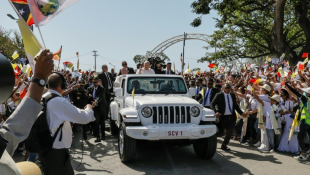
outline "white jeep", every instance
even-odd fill
[[[139,75],[133,74],[123,76],[121,82],[116,82],[114,91],[115,95],[114,101],[110,103],[111,120],[110,125],[112,134],[118,134],[118,141],[119,155],[122,162],[128,162],[135,159],[136,151],[136,145],[138,140],[158,141],[167,141],[175,143],[185,142],[193,145],[196,155],[201,158],[208,159],[212,158],[216,151],[217,140],[216,135],[216,127],[213,123],[216,119],[213,111],[205,108],[192,98],[195,94],[195,88],[187,89],[183,76],[173,75],[165,75],[155,74]]]

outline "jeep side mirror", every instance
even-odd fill
[[[114,93],[116,97],[118,97],[122,96],[122,88],[115,88]]]
[[[194,88],[189,88],[189,93],[190,97],[197,95],[196,94],[196,89]]]

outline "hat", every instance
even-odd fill
[[[304,87],[302,88],[308,88],[308,85],[305,83],[300,84]]]
[[[220,83],[216,83],[215,86],[217,88],[222,88],[222,85]]]
[[[272,95],[274,96],[270,97],[269,98],[278,102],[279,102],[281,101],[281,97],[278,95]]]
[[[301,88],[301,90],[309,94],[310,94],[310,88],[309,87],[307,88]]]
[[[259,86],[259,87],[264,89],[269,92],[271,91],[271,87],[269,85],[265,84],[263,86]]]
[[[28,174],[35,175],[41,175],[41,171],[40,168],[34,163],[25,161],[23,162],[16,163],[17,166],[21,172],[21,174],[30,175]]]

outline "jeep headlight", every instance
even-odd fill
[[[152,109],[149,107],[143,107],[141,111],[142,116],[147,118],[151,117],[152,113]]]
[[[200,113],[200,109],[196,106],[195,106],[191,108],[190,111],[191,116],[196,117],[198,117]]]

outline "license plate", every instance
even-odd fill
[[[184,136],[185,132],[183,131],[166,131],[166,136],[171,137],[175,137]]]

